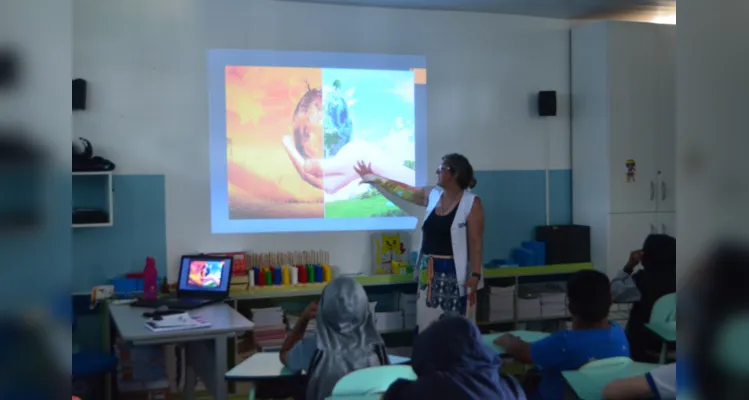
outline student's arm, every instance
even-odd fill
[[[297,344],[302,342],[304,338],[307,326],[310,320],[315,317],[317,310],[317,303],[313,302],[305,309],[292,330],[287,336],[282,345],[279,356],[282,363],[290,369],[294,370],[290,364],[289,359],[292,358],[288,355],[295,350]],[[306,354],[302,349],[297,351]],[[306,364],[302,369],[307,368]],[[297,346],[301,349],[303,346]]]
[[[645,376],[639,376],[637,377],[618,380],[610,383],[603,389],[603,398],[607,400],[619,400],[634,399],[651,398],[653,394]]]
[[[531,344],[529,348],[530,359],[532,364],[542,371],[561,371],[567,356],[565,352],[566,342],[564,335],[568,332],[562,331],[550,336],[544,339]]]
[[[634,303],[640,301],[641,297],[641,294],[631,274],[631,271],[626,268],[621,271],[612,279],[611,286],[611,290],[614,303]]]
[[[531,354],[531,346],[530,344],[511,334],[507,334],[497,338],[494,342],[495,344],[503,348],[510,357],[524,364],[535,364]]]
[[[669,399],[676,399],[676,364],[671,364],[660,367],[643,376],[618,380],[609,384],[604,388],[603,397],[608,400],[618,400],[642,398]]]

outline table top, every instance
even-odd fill
[[[384,396],[381,394],[364,394],[362,395],[354,395],[338,396],[334,396],[326,398],[326,400],[381,400]]]
[[[227,380],[238,381],[250,381],[285,377],[295,375],[280,362],[279,352],[263,352],[256,353],[244,361],[237,365],[224,375]],[[389,355],[390,364],[401,364],[411,361],[406,357]]]
[[[625,364],[615,365],[597,368],[591,368],[579,371],[564,371],[562,374],[568,384],[579,398],[583,400],[601,400],[604,387],[608,384],[616,380],[629,378],[644,375],[661,365],[654,364],[630,362]]]
[[[526,342],[531,343],[547,338],[551,334],[545,332],[529,331],[512,331],[508,332],[496,333],[482,335],[482,339],[484,343],[494,349],[499,355],[506,354],[506,350],[503,348],[494,344],[493,341],[499,337],[506,334],[511,334],[516,336],[522,340]]]
[[[189,314],[195,318],[210,323],[211,327],[176,331],[154,332],[145,327],[146,318],[142,314],[150,310],[126,305],[109,305],[110,315],[123,340],[133,342],[156,342],[167,343],[207,339],[218,335],[245,332],[253,329],[254,324],[228,305],[223,303],[218,303],[190,311]]]
[[[677,329],[676,326],[676,321],[670,321],[672,322],[656,323],[650,323],[645,325],[646,327],[657,335],[663,340],[667,342],[676,342]]]

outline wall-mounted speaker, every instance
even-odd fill
[[[87,81],[83,79],[74,79],[72,82],[72,110],[86,110],[87,90]]]
[[[538,94],[538,110],[539,116],[545,117],[548,116],[557,116],[557,98],[556,91],[540,91]]]

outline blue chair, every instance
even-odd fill
[[[91,381],[104,377],[108,374],[116,372],[118,360],[115,356],[99,351],[92,351],[88,352],[80,352],[72,355],[72,377],[73,395],[83,398],[88,398],[89,391],[91,391]],[[75,331],[77,323],[74,312],[71,307],[71,318],[73,331]]]
[[[387,365],[362,369],[349,373],[338,381],[333,390],[332,396],[348,396],[365,395],[379,393],[384,393],[392,383],[399,379],[405,379],[415,381],[417,377],[411,366],[401,365]]]

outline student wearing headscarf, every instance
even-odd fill
[[[654,304],[663,296],[676,292],[676,239],[670,236],[662,234],[651,234],[646,238],[642,250],[633,251],[625,267],[612,281],[611,287],[614,303],[633,303],[627,327],[627,334],[630,344],[631,357],[637,361],[649,361],[648,352],[658,353],[661,346],[660,340],[645,328],[645,324],[649,322]],[[643,270],[634,273],[634,269],[641,263]]]
[[[473,322],[461,316],[446,316],[434,323],[415,339],[412,357],[412,366],[419,379],[415,381],[400,380],[393,383],[384,396],[384,400],[448,399],[453,400],[500,400],[525,399],[525,395],[516,379],[499,373],[501,364],[499,356],[483,343],[479,330]]]
[[[305,371],[309,377],[306,395],[306,400],[321,400],[330,396],[335,385],[343,376],[355,370],[389,364],[383,340],[376,329],[366,293],[360,284],[348,277],[339,277],[327,284],[324,289],[319,304],[314,303],[307,307],[290,334],[287,337],[280,352],[281,361],[290,370],[297,373]],[[317,333],[304,336],[308,323],[314,318],[316,323]]]

